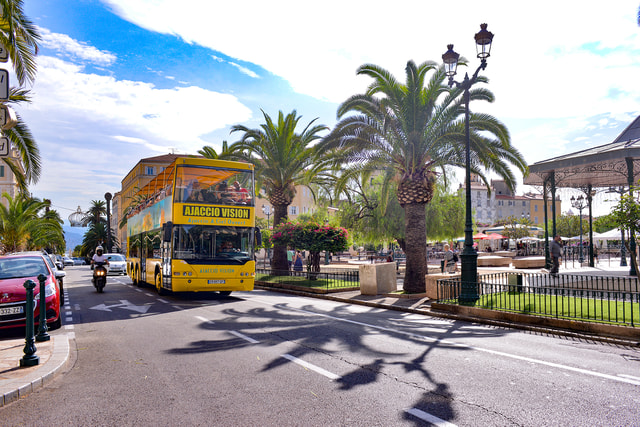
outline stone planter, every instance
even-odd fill
[[[396,264],[392,262],[388,263],[370,264],[363,264],[359,266],[360,288],[362,295],[378,295],[393,292],[397,290],[396,268]]]

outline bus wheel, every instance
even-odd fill
[[[232,291],[220,291],[218,292],[221,297],[226,297],[230,295]]]
[[[132,270],[132,275],[131,277],[133,286],[138,286],[137,274],[137,270],[133,269]]]
[[[162,286],[162,277],[160,273],[156,273],[155,278],[155,285],[158,295],[162,296],[167,294],[167,292]]]

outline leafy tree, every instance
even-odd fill
[[[447,166],[465,167],[465,111],[462,88],[447,87],[444,68],[431,61],[418,65],[410,60],[406,67],[406,83],[399,82],[386,70],[375,65],[367,64],[360,67],[357,73],[374,79],[364,94],[354,95],[343,103],[338,110],[340,121],[322,144],[322,149],[333,154],[343,166],[342,173],[347,176],[364,172],[385,171],[385,177],[395,183],[397,200],[404,209],[407,263],[403,289],[409,293],[423,292],[425,288],[426,260],[426,228],[425,207],[433,198],[436,177],[435,172]],[[521,154],[511,144],[507,126],[488,114],[471,113],[469,121],[471,153],[471,170],[487,182],[485,171],[491,171],[502,177],[510,188],[516,188],[516,178],[510,168],[511,163],[526,175],[527,165]],[[477,87],[470,90],[470,101],[493,101],[493,94],[486,89]],[[487,79],[480,76],[477,81],[486,83]]]
[[[328,165],[322,158],[322,152],[311,145],[320,138],[319,133],[327,129],[325,125],[312,125],[317,119],[313,120],[298,133],[296,129],[301,118],[295,110],[285,116],[281,110],[276,123],[263,111],[265,123],[257,129],[250,129],[241,125],[232,126],[232,132],[243,132],[241,140],[233,144],[235,150],[244,154],[246,160],[253,163],[259,187],[264,187],[269,201],[273,207],[273,221],[274,227],[287,219],[287,211],[296,194],[296,185],[303,185],[311,188],[312,183],[324,183],[325,175]],[[272,261],[272,268],[278,270],[288,270],[288,264],[285,246],[274,244],[274,255]]]
[[[0,242],[5,252],[11,252],[29,249],[39,249],[49,246],[57,249],[64,248],[64,240],[61,222],[57,213],[43,213],[49,204],[36,198],[28,197],[20,193],[14,199],[6,192],[1,195],[7,200],[7,206],[0,204]]]
[[[580,215],[569,215],[563,214],[556,218],[556,234],[566,237],[571,237],[576,236],[580,234]],[[547,223],[548,230],[552,230],[551,220],[550,219],[548,225]],[[585,229],[583,222],[583,233]]]
[[[82,226],[95,225],[101,223],[106,224],[106,202],[102,200],[93,200],[91,206],[84,216],[82,220]]]
[[[610,230],[618,226],[616,222],[613,218],[611,214],[609,214],[602,216],[593,219],[593,226],[594,232],[598,233],[602,233]]]
[[[90,224],[88,229],[83,238],[81,253],[82,256],[90,256],[94,251],[97,246],[104,246],[107,241],[107,227],[106,222],[99,222],[94,224]],[[111,230],[111,239],[112,245],[116,246],[119,244],[117,236],[114,230]]]
[[[309,262],[309,269],[311,273],[316,273],[320,272],[320,254],[322,251],[331,252],[341,252],[347,249],[348,245],[348,235],[347,230],[341,227],[334,227],[327,225],[321,225],[317,223],[295,223],[288,222],[280,224],[275,228],[271,237],[271,242],[275,245],[288,246],[297,249],[302,249],[310,251]]]
[[[632,188],[633,192],[622,194],[618,203],[611,211],[610,216],[620,229],[624,230],[625,234],[625,245],[626,249],[631,256],[630,257],[633,267],[633,271],[638,272],[637,252],[631,250],[630,244],[630,236],[636,238],[640,230],[640,204],[633,193],[638,194],[639,188]],[[635,245],[633,249],[637,249]]]
[[[505,219],[504,224],[503,234],[504,236],[515,240],[530,236],[533,223],[529,218],[518,218],[514,216],[511,216]]]
[[[198,150],[198,154],[202,155],[203,157],[211,159],[228,160],[236,160],[241,159],[242,154],[237,152],[234,143],[230,147],[225,139],[222,143],[222,149],[219,154],[213,147],[209,146],[205,146],[200,150]]]

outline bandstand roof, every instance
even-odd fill
[[[640,178],[640,115],[613,141],[608,144],[538,162],[529,166],[530,173],[524,180],[525,185],[544,185],[544,181],[554,172],[555,187],[584,188],[589,185],[593,187],[628,186],[628,175],[627,158],[633,162],[633,182],[637,183]]]

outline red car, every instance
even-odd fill
[[[34,322],[38,326],[40,317],[40,304],[38,275],[42,274],[46,276],[45,286],[46,320],[51,329],[60,328],[61,324],[60,310],[61,298],[61,292],[55,273],[45,259],[43,254],[31,252],[14,254],[0,257],[0,329],[21,327],[25,327],[26,321],[25,311],[26,307],[26,290],[23,285],[28,279],[33,280],[36,284],[34,291]],[[37,334],[37,326],[34,330]]]

